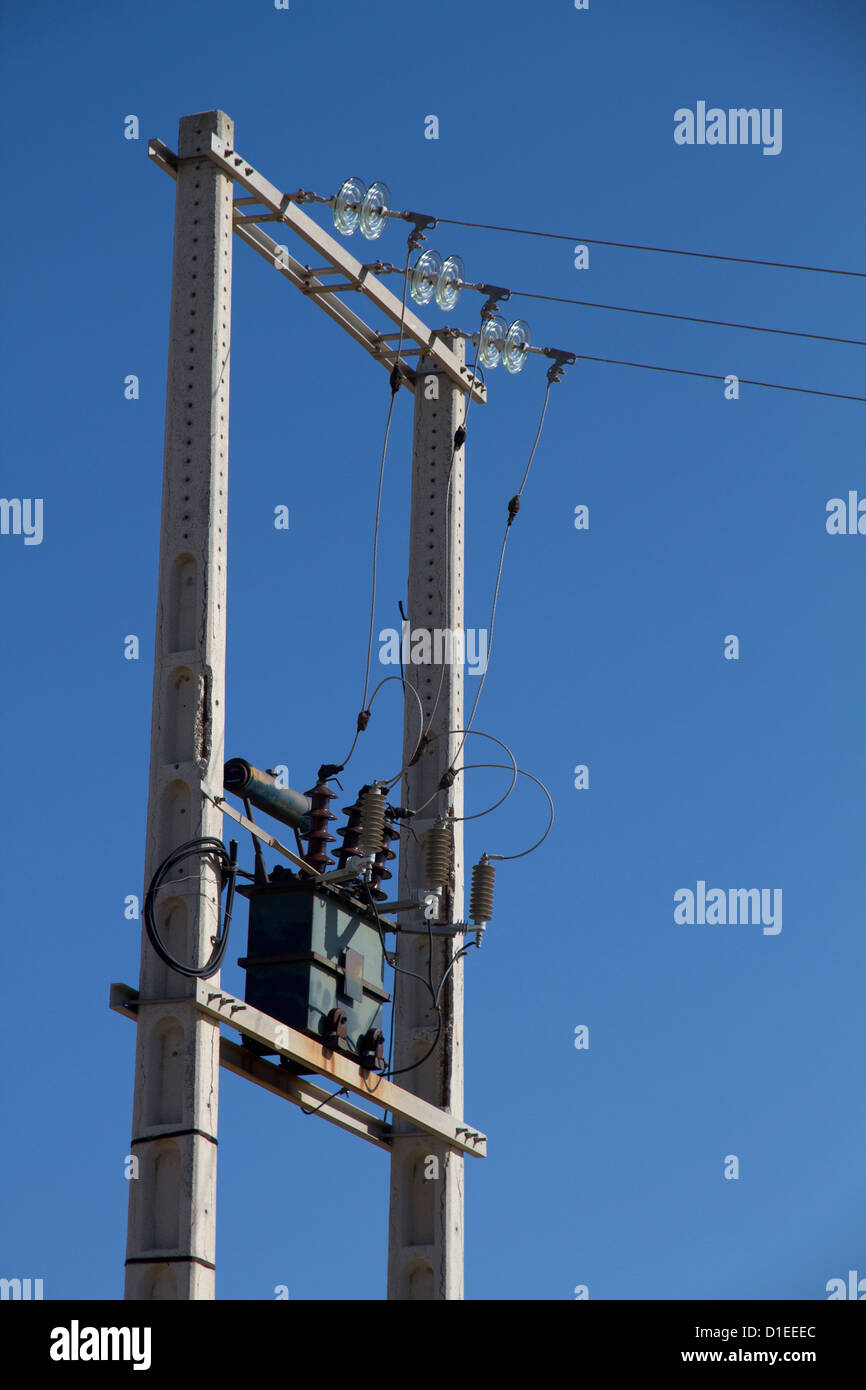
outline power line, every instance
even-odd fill
[[[493,595],[489,626],[487,658],[467,725],[451,764],[451,771],[462,750],[467,736],[471,731],[480,698],[489,668],[498,600],[506,550],[510,529],[520,508],[522,495],[537,449],[543,428],[549,403],[551,389],[555,378],[549,372],[540,416],[534,440],[518,491],[508,503],[508,514],[501,547]]]
[[[577,359],[597,362],[693,376],[715,381],[724,381],[725,378],[717,374],[712,374],[686,369],[664,366],[591,356],[580,352]],[[738,377],[739,383],[787,391],[866,403],[866,397],[821,391],[813,388],[805,388]]]
[[[391,390],[381,451],[372,546],[372,566],[370,612],[362,705],[357,719],[355,735],[348,753],[336,770],[340,771],[347,765],[354,752],[360,733],[366,729],[370,714],[367,704],[372,654],[377,587],[378,559],[378,544],[381,516],[384,476],[388,445],[395,403],[401,381],[400,364],[405,328],[406,300],[409,281],[408,271],[412,245],[411,237],[407,246],[398,343],[390,383]]]
[[[602,240],[501,225],[438,217],[437,223],[529,236],[624,249],[629,249],[769,267],[838,275],[860,278],[866,278],[866,272],[797,264],[671,248]]]
[[[744,330],[810,339],[841,344],[866,347],[866,341],[743,323],[723,321],[700,317],[652,310],[605,304],[558,296],[516,290],[512,290],[510,295],[520,297],[605,310],[663,318],[714,326],[722,326]]]

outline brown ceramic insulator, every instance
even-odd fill
[[[306,862],[318,873],[324,873],[333,863],[326,846],[335,841],[335,837],[328,832],[328,824],[336,819],[335,815],[329,811],[329,802],[337,796],[326,782],[320,782],[305,794],[310,798],[310,810],[308,814],[310,830],[306,837],[307,845]]]

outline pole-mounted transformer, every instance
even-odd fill
[[[260,771],[242,759],[233,759],[224,766],[224,786],[260,810],[294,827],[307,839],[307,872],[277,865],[265,879],[237,889],[249,902],[247,954],[237,962],[246,971],[245,1002],[269,1016],[320,1039],[325,1047],[354,1056],[365,1069],[383,1068],[382,1006],[391,999],[384,987],[383,939],[372,898],[379,895],[378,880],[388,872],[379,859],[389,853],[385,839],[397,835],[386,816],[384,790],[376,786],[362,790],[357,808],[349,808],[348,840],[338,851],[338,874],[349,873],[345,881],[328,881],[333,860],[326,847],[336,840],[327,828],[336,818],[328,807],[336,794],[321,778],[306,794],[276,784],[274,774]],[[369,880],[351,874],[353,857],[369,862]],[[244,1044],[261,1055],[269,1055],[266,1046],[247,1037]],[[283,1063],[299,1073],[304,1069],[283,1059]]]

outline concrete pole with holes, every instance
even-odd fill
[[[181,118],[179,133],[162,506],[144,886],[169,853],[188,840],[222,834],[222,815],[203,797],[202,786],[218,791],[222,787],[226,628],[226,543],[230,312],[232,253],[232,181],[200,152],[214,133],[231,142],[234,122],[219,110]],[[196,983],[163,965],[142,932],[132,1137],[125,1298],[135,1300],[214,1298],[219,1026],[199,1014],[191,1001]],[[173,957],[201,965],[211,952],[220,906],[217,876],[211,863],[194,856],[182,863],[157,900],[156,924]]]
[[[465,393],[425,358],[419,364],[415,393],[408,599],[409,628],[463,633],[464,535],[464,448],[455,452],[450,491],[448,479],[454,435],[465,417]],[[464,1156],[395,1117],[391,1163],[388,1300],[461,1300],[464,1295]],[[458,777],[449,790],[438,791],[440,779],[456,757],[463,720],[463,665],[460,660],[415,664],[410,636],[405,676],[418,692],[433,739],[426,754],[404,774],[401,804],[412,809],[431,799],[425,811],[401,830],[398,896],[425,884],[424,853],[416,837],[438,816],[463,814],[463,777]],[[442,1029],[437,1047],[424,1065],[395,1078],[395,1082],[462,1120],[463,1114],[463,960],[453,968],[440,997]],[[406,975],[395,976],[394,1069],[410,1066],[427,1052],[436,1037],[437,1017],[426,985]],[[439,914],[442,923],[463,919],[463,826],[454,826],[453,878]],[[397,965],[427,979],[429,940],[426,933],[398,935]],[[434,937],[432,980],[437,986],[463,937]],[[404,721],[404,763],[411,757],[419,737],[419,703],[407,692]],[[464,340],[447,338],[448,346],[465,362]],[[422,923],[422,913],[401,914],[401,923]]]

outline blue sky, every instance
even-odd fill
[[[111,980],[138,981],[139,924],[123,918],[124,897],[142,888],[174,185],[146,159],[148,136],[175,146],[180,115],[220,106],[235,119],[237,148],[278,186],[332,193],[347,174],[388,181],[397,205],[457,219],[863,271],[866,14],[856,2],[594,0],[412,7],[349,3],[121,3],[3,9],[6,165],[3,497],[44,499],[43,543],[3,534],[5,789],[2,1275],[44,1277],[46,1298],[121,1296],[135,1030],[106,1007]],[[863,1102],[864,537],[827,535],[826,502],[865,487],[864,404],[748,387],[726,402],[721,382],[580,362],[553,391],[548,419],[507,553],[492,660],[476,726],[505,739],[556,799],[555,829],[537,854],[501,867],[495,917],[466,974],[466,1117],[490,1135],[489,1159],[467,1163],[466,1297],[566,1301],[583,1284],[592,1299],[824,1299],[827,1280],[866,1269]],[[384,371],[236,240],[233,311],[227,755],[286,765],[300,789],[349,746],[362,689],[376,471],[389,389]],[[223,1072],[221,1079],[217,1297],[348,1299],[384,1296],[388,1175],[384,1154]],[[863,280],[599,247],[578,272],[572,244],[440,225],[427,244],[463,256],[470,277],[546,294],[862,339]],[[589,354],[865,395],[862,348],[514,299],[535,340]],[[488,372],[489,402],[470,414],[466,626],[485,628],[507,501],[519,485],[543,396],[544,369],[536,358],[518,378]],[[396,625],[406,583],[411,398],[400,393],[388,457],[376,628]],[[676,145],[673,112],[697,105],[783,109],[783,150]],[[674,892],[697,885],[783,889],[783,930],[674,923]],[[528,784],[494,815],[467,827],[467,857],[520,850],[544,828],[544,802]],[[399,760],[401,710],[388,686],[344,784],[349,793]],[[241,994],[244,917],[238,912],[222,982]],[[467,786],[468,811],[493,800],[504,774],[478,772]],[[406,242],[391,226],[374,252],[399,262]],[[474,328],[478,308],[467,295],[451,316]],[[123,659],[125,635],[141,637],[141,660]],[[141,378],[140,400],[123,399],[127,373]],[[123,139],[126,115],[140,117],[141,140]],[[273,529],[275,505],[290,507],[290,530]],[[740,660],[723,658],[726,635],[739,636]],[[575,765],[589,766],[589,790],[573,788]],[[576,505],[590,507],[589,530],[573,528]],[[423,138],[429,113],[440,117],[439,140]],[[589,1050],[572,1046],[578,1024],[590,1028]]]

